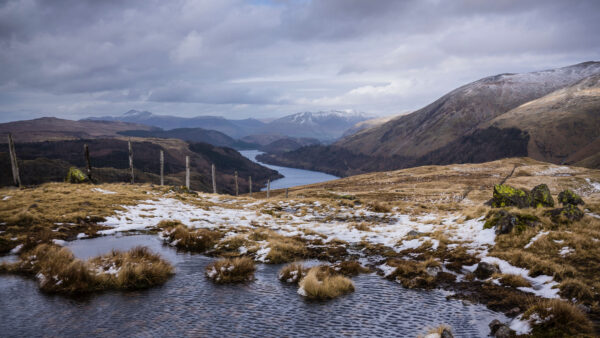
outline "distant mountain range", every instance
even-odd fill
[[[278,135],[299,138],[313,138],[323,141],[330,142],[342,136],[346,130],[353,127],[357,123],[371,118],[365,114],[351,111],[339,111],[303,112],[290,115],[265,123],[255,119],[231,120],[214,116],[201,116],[189,118],[165,115],[156,115],[146,111],[131,110],[120,116],[91,117],[84,120],[101,121],[116,121],[133,123],[156,127],[166,130],[182,128],[199,128],[218,131],[236,139],[252,135]]]
[[[543,161],[600,167],[600,87],[598,83],[600,72],[600,62],[586,62],[568,67],[522,74],[502,74],[484,78],[454,90],[427,106],[410,114],[401,116],[346,137],[331,145],[305,148],[279,155],[265,155],[260,159],[269,163],[320,170],[340,175],[348,175],[377,170],[389,170],[427,164],[440,164],[470,162],[481,162],[514,156],[527,156]],[[313,165],[307,163],[306,158],[312,159]]]

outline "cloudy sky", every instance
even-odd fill
[[[115,115],[134,109],[181,116],[218,115],[234,118],[280,116],[300,111],[352,109],[378,115],[396,114],[420,108],[456,87],[482,77],[499,73],[531,71],[564,66],[590,60],[600,60],[600,1],[553,1],[497,0],[493,1],[393,0],[254,0],[148,0],[132,1],[110,0],[0,0],[0,122],[51,115],[74,119],[88,116]]]

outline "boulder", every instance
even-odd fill
[[[500,184],[494,186],[493,195],[491,202],[491,206],[494,208],[501,208],[505,207],[514,206],[520,208],[528,208],[531,204],[531,198],[528,192],[506,185]]]
[[[486,221],[484,225],[484,229],[495,228],[496,234],[506,234],[511,232],[515,227],[520,232],[524,230],[527,227],[533,227],[539,224],[540,222],[539,218],[533,215],[521,214],[514,214],[504,210],[497,210],[489,213],[486,217]]]
[[[561,208],[557,208],[549,211],[546,215],[550,216],[551,220],[556,223],[568,223],[575,222],[581,220],[584,216],[584,212],[575,205],[571,204],[567,204]]]
[[[506,338],[511,337],[511,331],[509,327],[505,324],[496,319],[489,324],[489,325],[492,337],[493,336],[499,338]]]
[[[89,180],[87,176],[80,170],[74,167],[71,167],[68,172],[65,181],[69,183],[75,183],[75,184],[88,182]]]
[[[583,205],[585,204],[581,197],[579,195],[572,191],[567,189],[559,193],[558,198],[559,203],[560,203],[564,205]]]
[[[490,278],[494,273],[499,273],[500,271],[498,267],[496,265],[484,262],[480,262],[474,272],[474,274],[478,279],[482,280]]]
[[[533,188],[534,189],[530,193],[531,203],[531,207],[537,208],[542,207],[554,207],[554,201],[549,189],[546,184],[541,184]]]

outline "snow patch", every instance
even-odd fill
[[[90,190],[97,192],[98,192],[102,194],[116,194],[116,192],[106,190],[99,188],[94,188]]]
[[[550,231],[541,231],[532,238],[529,243],[524,246],[525,249],[529,248],[534,243],[540,238],[550,233],[548,232]]]

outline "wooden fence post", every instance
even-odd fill
[[[235,195],[238,196],[239,194],[238,177],[238,173],[236,170],[234,174],[235,176]]]
[[[249,176],[249,194],[251,198],[252,195],[252,178],[253,177]]]
[[[186,156],[186,179],[185,181],[186,187],[189,191],[190,185],[190,171],[189,160],[189,156]]]
[[[162,150],[160,150],[160,185],[163,186],[164,184],[164,151]]]
[[[267,186],[267,198],[270,198],[270,179],[268,179]]]
[[[92,169],[90,160],[89,149],[88,144],[84,144],[84,151],[86,163],[86,167],[87,175],[90,181],[90,182],[94,182],[93,178],[92,177]]]
[[[285,197],[287,200],[288,196],[288,192],[289,188],[286,188],[285,191]]]
[[[129,158],[129,162],[131,179],[131,184],[134,184],[134,177],[133,158],[133,154],[131,140],[130,138],[128,141]]]
[[[11,133],[8,134],[9,150],[9,154],[11,163],[13,178],[15,186],[21,187],[21,183],[18,164],[17,158],[15,150],[14,144]]]
[[[216,181],[215,166],[213,163],[211,167],[212,175],[212,179],[213,193],[216,194],[217,192]]]

